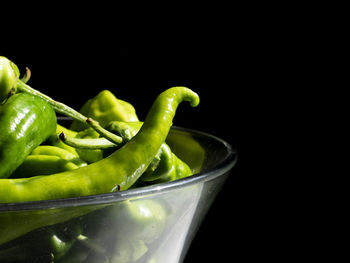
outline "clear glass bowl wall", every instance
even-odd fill
[[[0,262],[23,262],[78,263],[82,262],[101,263],[113,262],[124,263],[177,263],[183,261],[190,244],[209,208],[236,162],[236,151],[224,141],[214,136],[197,131],[174,127],[169,134],[167,142],[178,156],[190,165],[195,175],[180,180],[118,192],[92,196],[55,200],[10,204],[0,204]]]

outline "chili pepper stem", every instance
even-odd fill
[[[17,89],[20,91],[32,94],[41,98],[48,102],[53,108],[56,112],[82,122],[86,122],[87,123],[102,136],[114,143],[119,144],[122,142],[122,138],[108,131],[101,127],[97,121],[93,121],[90,117],[90,122],[87,117],[86,117],[80,113],[66,105],[62,103],[58,102],[54,100],[50,97],[34,89],[25,83],[21,80],[17,80]]]
[[[104,133],[104,137],[110,141],[115,143],[118,144],[122,143],[123,141],[122,137],[119,136],[113,133],[109,132],[105,134]],[[99,123],[91,118],[87,118],[86,122],[97,132],[100,134],[101,134],[103,128],[99,125]]]
[[[62,133],[60,133],[59,137],[61,141],[70,146],[75,148],[88,149],[92,150],[97,149],[104,149],[114,147],[117,145],[113,143],[105,138],[86,139],[80,138],[76,138],[67,136],[63,131]]]
[[[27,66],[26,68],[26,72],[25,72],[23,77],[21,79],[22,82],[27,83],[29,80],[31,76],[31,72],[29,68]]]
[[[74,119],[84,122],[86,121],[87,117],[84,116],[75,110],[64,104],[53,100],[52,98],[32,88],[28,85],[23,82],[23,81],[19,80],[17,83],[17,89],[20,91],[32,94],[37,96],[40,97],[46,101],[53,107],[56,112],[73,118]]]

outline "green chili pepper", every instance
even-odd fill
[[[10,211],[0,212],[0,245],[4,244],[34,230],[47,226],[53,225],[65,222],[72,219],[80,217],[98,209],[104,208],[100,206],[86,206],[84,207],[79,207],[78,209],[75,207],[56,208],[41,210],[15,211]],[[21,181],[30,180],[37,177],[31,177],[33,178],[17,179],[11,179],[14,180]],[[46,188],[46,185],[42,185],[41,188]],[[7,179],[0,179],[0,180],[9,180]],[[58,180],[57,184],[61,183]]]
[[[57,224],[53,226],[49,226],[38,229],[0,246],[0,262],[44,262],[56,262],[65,255],[66,255],[76,242],[82,230],[81,225],[80,218],[77,218],[63,224]]]
[[[56,116],[54,111],[49,104],[40,98],[37,97],[30,94],[20,93],[10,97],[5,104],[0,105],[0,178],[6,178],[10,176],[13,171],[17,168],[32,151],[35,148],[48,138],[56,129]],[[2,196],[5,192],[0,191]]]
[[[177,107],[183,100],[191,102],[191,106],[197,106],[199,102],[199,96],[189,89],[184,87],[175,87],[167,90],[160,94],[152,106],[141,129],[136,136],[132,138],[129,142],[108,157],[87,166],[67,172],[55,174],[48,176],[38,176],[30,178],[20,179],[0,179],[0,203],[7,203],[54,199],[98,194],[127,189],[133,185],[136,181],[145,171],[159,151],[166,138],[172,123]]]
[[[158,183],[163,182],[170,181],[186,177],[192,174],[191,168],[174,154],[166,143],[163,143],[158,153],[154,159],[151,164],[145,172],[140,178],[141,181],[146,182]],[[114,121],[109,123],[106,128],[122,137],[124,142],[129,141],[132,137],[136,135],[140,129],[143,123],[141,122],[126,122]]]
[[[194,174],[200,172],[204,163],[206,155],[206,151],[204,149],[201,145],[201,143],[198,139],[194,139],[190,133],[184,133],[177,130],[173,130],[172,134],[167,139],[167,143],[170,147],[173,153],[181,157],[184,162],[191,164],[191,169]]]
[[[15,171],[11,174],[11,178],[25,178],[40,175],[47,175],[76,169],[83,166],[88,164],[82,160],[78,157],[70,152],[58,147],[45,145],[46,146],[39,146],[35,149],[32,152]]]
[[[0,262],[8,263],[19,262],[53,262],[53,257],[50,239],[51,239],[52,235],[43,228],[38,230],[34,233],[30,233],[17,239],[0,246]],[[37,245],[40,244],[40,246]]]
[[[48,175],[61,172],[67,171],[74,170],[78,168],[78,166],[72,162],[68,161],[56,156],[48,155],[29,155],[17,169],[12,173],[10,178],[24,178],[31,177],[39,175]]]
[[[99,122],[102,127],[105,127],[109,122],[114,121],[118,121],[133,122],[138,120],[134,107],[129,103],[125,101],[116,98],[113,93],[107,90],[104,90],[94,97],[90,99],[84,104],[80,110],[80,113],[95,120]],[[74,120],[70,128],[73,130],[80,131],[89,127],[84,123]]]
[[[51,252],[54,257],[54,262],[56,262],[67,254],[72,248],[79,239],[82,233],[82,226],[81,217],[69,221],[62,224],[58,224],[51,226],[45,227],[32,232],[32,233],[43,229],[50,234],[48,243],[50,246]]]
[[[44,155],[55,156],[59,157],[64,160],[74,163],[75,165],[79,167],[85,166],[88,164],[75,155],[68,151],[59,147],[52,146],[48,145],[41,145],[36,148],[32,151],[30,155]]]
[[[111,261],[107,258],[105,249],[95,242],[87,237],[83,235],[79,235],[76,239],[74,244],[72,248],[67,253],[63,255],[63,257],[58,258],[57,263],[93,263],[97,262],[110,263]]]
[[[152,184],[171,181],[186,177],[192,175],[191,168],[184,162],[175,155],[167,144],[163,143],[163,144],[159,153],[159,161],[156,165],[150,166],[140,178],[141,181],[146,182],[151,182]]]
[[[0,104],[5,100],[8,98],[11,93],[15,93],[17,85],[17,80],[19,77],[19,71],[17,67],[13,62],[2,56],[0,56]]]

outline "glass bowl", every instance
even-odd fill
[[[20,203],[0,204],[0,263],[11,262],[89,263],[174,263],[183,262],[190,244],[211,204],[236,162],[236,151],[226,142],[214,136],[202,132],[175,127],[170,132],[167,141],[174,153],[187,163],[193,171],[194,175],[180,180],[117,192],[98,195],[64,199]]]

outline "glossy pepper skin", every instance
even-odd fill
[[[5,104],[0,105],[0,178],[8,178],[11,174],[24,160],[32,151],[35,148],[47,139],[49,135],[54,134],[56,127],[56,114],[50,105],[42,99],[30,94],[20,93],[10,97]],[[0,191],[1,195],[5,194],[1,191]]]
[[[161,146],[164,142],[172,125],[172,121],[179,103],[183,101],[189,101],[193,107],[199,105],[199,98],[197,94],[189,89],[184,87],[174,87],[165,91],[158,96],[151,108],[141,129],[136,136],[132,138],[129,142],[108,157],[102,160],[78,169],[48,176],[38,176],[30,178],[18,179],[0,179],[0,203],[9,203],[42,200],[65,198],[106,193],[130,188],[145,171],[157,154]]]
[[[131,104],[125,101],[116,98],[113,93],[108,90],[103,90],[98,94],[94,97],[90,99],[84,104],[80,110],[80,113],[88,117],[90,117],[99,122],[102,127],[104,127],[111,121],[117,121],[132,122],[139,121],[134,108]],[[70,128],[75,131],[80,131],[87,128],[87,124],[74,120]]]

